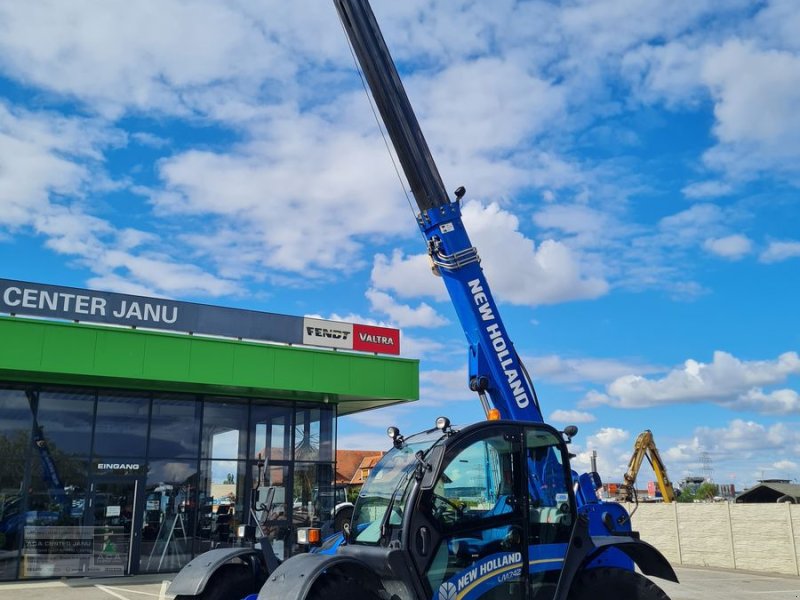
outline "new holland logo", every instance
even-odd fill
[[[456,585],[450,582],[445,582],[440,586],[438,596],[438,600],[455,600],[457,595],[457,589]]]

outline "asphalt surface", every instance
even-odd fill
[[[680,567],[675,569],[682,583],[678,584],[656,580],[672,600],[800,600],[800,577],[795,577],[747,572]],[[166,594],[170,575],[148,575],[103,580],[93,579],[76,579],[52,581],[0,583],[0,600],[170,600],[171,596]],[[598,600],[628,600],[619,598]]]

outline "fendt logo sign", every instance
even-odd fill
[[[346,323],[309,318],[305,318],[303,329],[303,344],[385,354],[400,355],[400,349],[399,330],[367,325]]]
[[[348,323],[330,321],[311,318],[304,318],[303,331],[303,344],[344,349],[353,349],[352,336],[353,338],[353,325]]]

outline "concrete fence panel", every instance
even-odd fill
[[[731,506],[732,526],[737,569],[764,570],[795,575],[797,574],[797,558],[794,552],[794,539],[791,529],[790,508],[785,505],[771,504],[740,504]]]
[[[785,504],[676,503],[672,504],[641,504],[632,516],[632,527],[641,533],[642,539],[657,547],[673,564],[679,565],[730,568],[796,575],[800,575],[800,506]],[[627,505],[629,511],[633,510],[633,505]]]
[[[672,564],[682,564],[680,540],[678,533],[678,526],[676,504],[659,504],[640,504],[638,509],[634,513],[632,517],[632,526],[634,530],[639,531],[643,540],[656,546]],[[629,512],[633,510],[633,505],[627,505]]]
[[[800,505],[793,505],[789,504],[789,520],[792,532],[793,548],[795,559],[795,563],[796,575],[800,575]]]

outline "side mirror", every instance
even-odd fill
[[[439,445],[432,448],[427,458],[427,463],[431,468],[424,472],[420,485],[423,490],[428,490],[433,489],[439,474],[444,454],[444,447]]]

